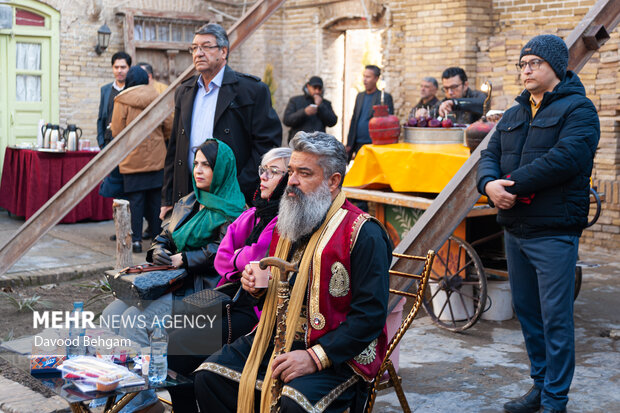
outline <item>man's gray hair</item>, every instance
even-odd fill
[[[278,147],[270,150],[264,154],[261,161],[261,165],[265,166],[266,165],[273,160],[279,159],[283,159],[286,166],[288,166],[289,161],[292,153],[292,149],[285,147]]]
[[[229,44],[229,40],[226,32],[224,28],[220,25],[216,23],[209,23],[199,28],[195,33],[197,35],[212,35],[216,38],[216,43],[220,48],[225,47],[227,48],[227,60],[230,51]]]
[[[347,155],[344,145],[333,136],[323,132],[314,132],[310,133],[301,131],[294,136],[289,145],[295,151],[314,154],[319,156],[319,165],[323,171],[325,180],[335,173],[340,173],[342,178],[339,185],[341,188],[345,176],[347,163]]]
[[[423,78],[423,81],[428,82],[433,84],[435,88],[438,88],[438,82],[434,77],[428,76]]]

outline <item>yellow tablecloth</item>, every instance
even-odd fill
[[[387,145],[365,145],[360,149],[350,170],[346,175],[343,185],[347,187],[377,187],[389,185],[394,192],[420,192],[439,193],[445,186],[468,158],[470,154],[468,148],[460,144],[420,144],[399,143]]]

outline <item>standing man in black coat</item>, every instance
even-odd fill
[[[325,132],[325,128],[333,126],[337,123],[337,117],[332,108],[330,101],[323,98],[323,82],[321,78],[317,76],[312,76],[302,90],[304,94],[292,97],[289,101],[285,110],[283,123],[291,128],[289,132],[289,141],[300,131],[311,132],[318,131]]]
[[[497,221],[505,228],[504,237],[509,278],[515,311],[520,322],[531,367],[532,388],[524,395],[504,404],[505,411],[512,413],[535,413],[542,407],[544,413],[565,412],[570,387],[575,367],[575,353],[573,308],[576,264],[580,234],[587,223],[589,208],[589,180],[600,135],[600,126],[595,106],[586,96],[585,89],[578,76],[567,69],[569,53],[563,39],[553,35],[541,35],[533,38],[523,47],[517,64],[525,90],[516,99],[518,104],[505,112],[480,159],[477,183],[478,188],[498,209]]]
[[[381,72],[378,66],[372,65],[367,65],[363,73],[363,80],[365,91],[358,94],[356,99],[353,116],[351,120],[348,136],[346,148],[348,154],[349,160],[353,158],[362,145],[371,143],[368,126],[369,120],[373,117],[374,113],[373,105],[387,104],[390,115],[394,113],[393,101],[391,95],[378,89],[377,85]],[[383,103],[381,102],[383,94]]]
[[[238,182],[247,202],[250,203],[259,181],[257,172],[261,156],[274,147],[282,145],[282,129],[279,119],[271,104],[271,96],[267,85],[254,76],[235,72],[227,64],[229,42],[225,30],[218,24],[210,23],[200,28],[196,33],[190,48],[195,69],[199,74],[183,82],[175,93],[175,114],[165,162],[161,215],[162,219],[178,199],[192,191],[191,174],[194,156],[192,149],[212,137],[220,139],[232,148],[236,158]]]

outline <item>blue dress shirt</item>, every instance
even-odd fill
[[[198,78],[198,90],[195,97],[193,108],[190,141],[190,149],[188,155],[188,166],[191,174],[193,170],[194,153],[193,148],[201,145],[206,139],[213,138],[214,118],[219,92],[223,80],[225,65],[211,81],[208,86],[208,90],[205,88],[202,76]]]

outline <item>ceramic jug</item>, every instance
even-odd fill
[[[373,144],[377,145],[386,144],[397,143],[400,133],[400,128],[399,119],[394,115],[389,114],[387,105],[373,105],[374,112],[374,116],[370,119],[368,127],[370,136]]]

